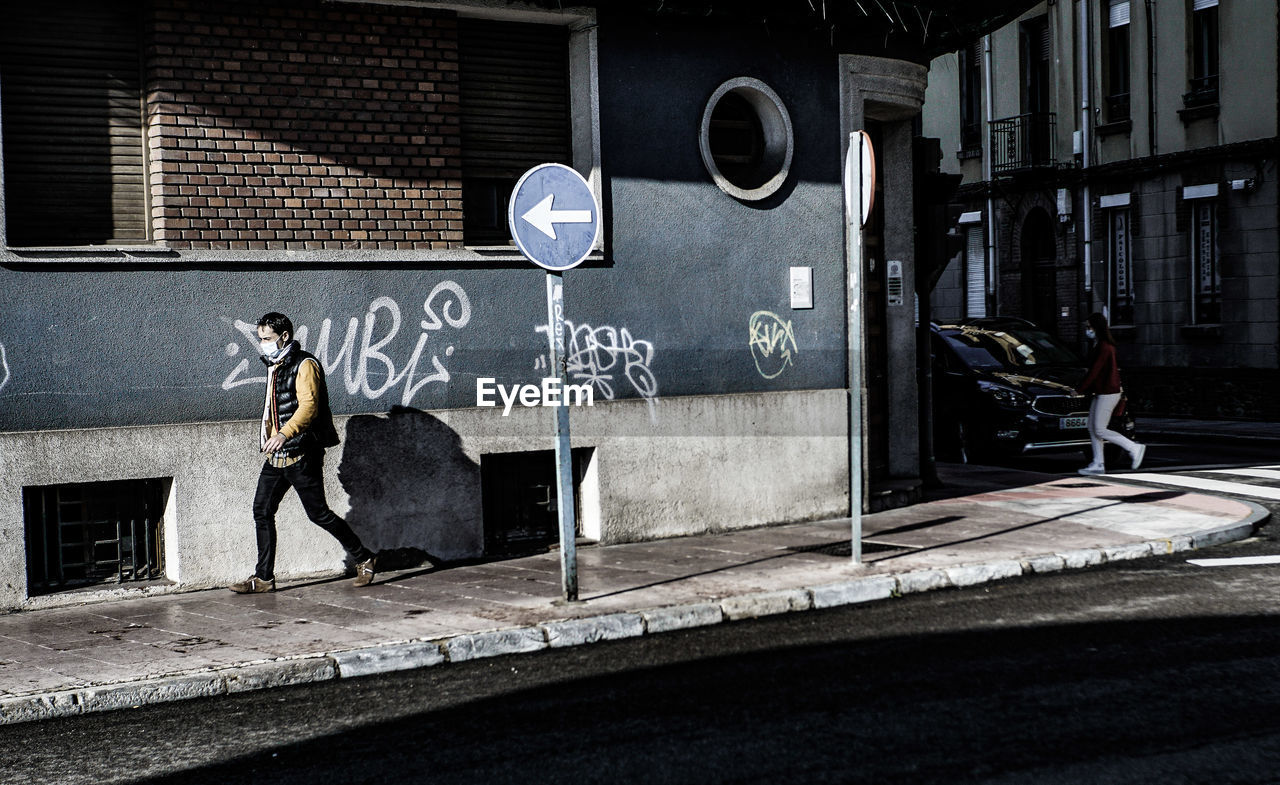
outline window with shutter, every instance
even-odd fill
[[[1047,16],[1042,16],[1023,23],[1022,38],[1023,99],[1024,113],[1043,113],[1051,111],[1050,88],[1052,78],[1051,65],[1051,41]]]
[[[1053,141],[1054,123],[1051,98],[1052,73],[1050,51],[1050,33],[1047,16],[1042,16],[1022,23],[1022,102],[1024,114],[1022,148],[1027,163],[1036,166],[1051,164],[1053,159]]]
[[[1189,107],[1217,102],[1219,98],[1218,88],[1219,72],[1219,42],[1218,38],[1219,16],[1218,0],[1193,0],[1191,29],[1192,35],[1190,92],[1184,95],[1184,103]]]
[[[146,165],[141,94],[141,71],[137,8],[132,2],[94,3],[58,3],[56,12],[27,6],[7,6],[0,30],[0,129],[3,135],[6,243],[14,247],[136,243],[148,241]]]
[[[981,43],[976,41],[959,51],[961,127],[961,149],[980,151],[981,147]]]
[[[464,242],[469,245],[502,245],[511,243],[506,220],[507,202],[518,179],[527,169],[542,163],[572,164],[569,113],[568,32],[565,27],[465,19],[460,21],[460,85],[463,185]]]
[[[1115,122],[1130,118],[1130,0],[1111,0],[1108,16],[1108,28],[1105,41],[1106,102],[1108,122]]]

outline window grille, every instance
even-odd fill
[[[486,454],[481,457],[481,482],[486,556],[501,557],[544,551],[559,541],[559,522],[555,452],[549,451]],[[581,511],[581,483],[593,448],[576,448],[571,451],[575,509]],[[581,514],[576,524],[581,527]]]
[[[94,585],[145,581],[163,578],[162,521],[170,480],[147,479],[29,487],[24,488],[29,593],[37,594]]]

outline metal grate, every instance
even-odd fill
[[[92,585],[132,582],[163,578],[161,523],[170,480],[147,479],[30,487],[24,489],[29,594],[37,594]]]
[[[1043,395],[1035,398],[1032,407],[1035,411],[1046,414],[1060,416],[1087,416],[1089,411],[1090,398],[1082,396],[1061,396]]]
[[[527,452],[486,454],[481,456],[481,482],[486,556],[508,556],[542,552],[559,543],[559,522],[555,454],[552,450]],[[577,524],[581,526],[581,482],[593,448],[576,448],[571,450],[575,507],[580,512]]]

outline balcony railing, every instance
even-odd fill
[[[1203,76],[1190,79],[1191,91],[1183,95],[1184,107],[1195,107],[1218,103],[1218,75]]]
[[[1055,138],[1056,134],[1056,115],[1052,113],[1030,113],[992,121],[990,135],[993,172],[999,174],[1039,168],[1051,168],[1056,166]]]
[[[1105,100],[1107,111],[1107,122],[1116,122],[1128,119],[1130,118],[1130,93],[1124,93],[1122,94],[1115,94],[1106,96]]]

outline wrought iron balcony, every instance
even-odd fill
[[[1056,136],[1056,115],[1052,113],[1028,113],[991,122],[990,138],[993,173],[1006,174],[1028,169],[1052,168],[1056,166],[1055,140]]]

